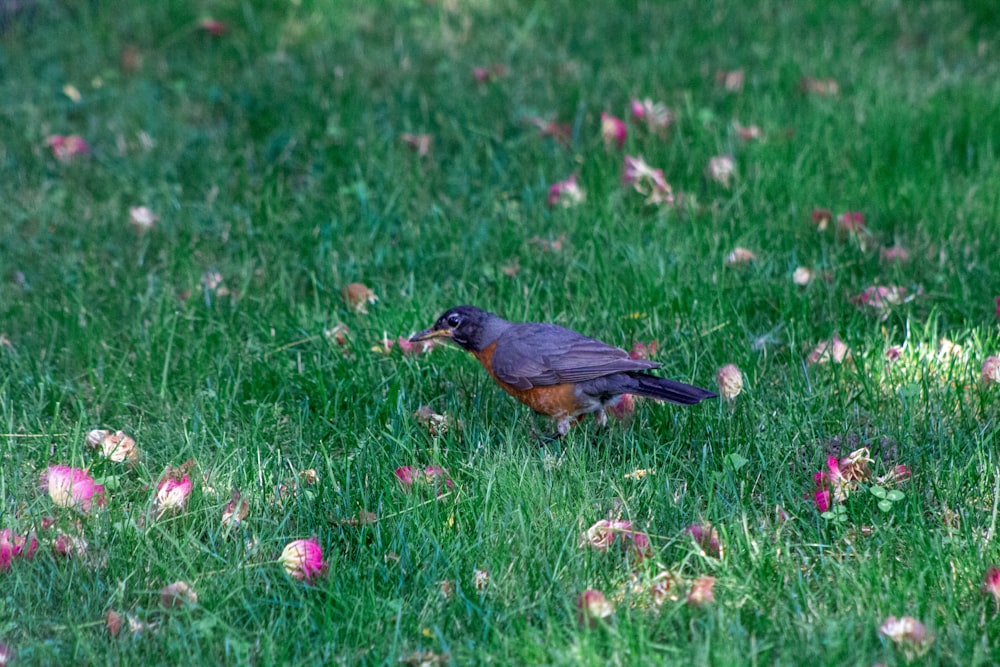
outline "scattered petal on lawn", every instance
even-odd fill
[[[668,600],[677,601],[679,598],[677,591],[678,578],[671,572],[664,570],[654,576],[653,580],[648,588],[653,604],[658,607]]]
[[[900,346],[896,345],[890,347],[886,349],[885,354],[887,361],[891,364],[898,360],[902,356],[903,348]]]
[[[440,665],[444,665],[451,664],[451,659],[448,653],[438,653],[428,650],[419,650],[401,656],[398,662],[409,667],[434,667]]]
[[[474,571],[473,582],[475,589],[479,592],[483,592],[488,587],[490,580],[490,573],[486,570],[478,569]]]
[[[339,323],[331,328],[324,328],[323,333],[324,337],[339,346],[343,346],[347,344],[350,335],[350,331],[347,326],[342,323]]]
[[[590,627],[594,627],[598,621],[606,619],[613,615],[614,611],[614,606],[601,591],[593,589],[588,589],[579,595],[577,602],[578,616],[578,621],[581,626]]]
[[[510,278],[514,278],[519,274],[521,269],[518,258],[514,257],[510,262],[500,267],[501,273]]]
[[[736,247],[726,256],[725,260],[726,266],[738,266],[747,264],[756,261],[758,258],[755,253],[746,248]]]
[[[487,83],[501,77],[506,76],[506,67],[502,64],[496,64],[486,67],[474,67],[472,73],[475,80],[479,83]]]
[[[904,263],[910,260],[910,251],[904,247],[896,245],[896,246],[882,248],[880,255],[882,261],[887,263],[892,262],[897,262]]]
[[[11,529],[5,529],[0,532],[0,572],[8,571],[11,567],[14,555],[14,547],[10,539],[11,533]]]
[[[229,528],[239,526],[248,515],[249,511],[249,504],[247,500],[243,498],[237,489],[233,489],[231,493],[231,497],[223,509],[221,517],[221,522],[223,526]]]
[[[320,573],[325,565],[321,548],[315,539],[301,539],[290,542],[286,545],[281,554],[280,560],[289,576],[299,580],[309,581]]]
[[[356,312],[364,314],[368,313],[367,306],[375,304],[378,300],[378,298],[373,291],[367,286],[361,283],[354,282],[349,284],[343,288],[341,293],[344,300],[350,309]]]
[[[635,402],[636,398],[630,394],[621,394],[617,400],[606,408],[616,419],[624,419],[635,413]]]
[[[693,583],[687,595],[687,604],[694,606],[704,606],[715,602],[714,591],[715,577],[709,576],[699,576]]]
[[[846,212],[837,217],[837,227],[841,232],[852,233],[860,233],[866,231],[865,218],[864,214],[860,212]]]
[[[541,138],[550,137],[560,143],[567,145],[572,141],[572,125],[550,121],[535,117],[531,117],[524,120],[538,129],[538,133]]]
[[[420,134],[402,133],[401,140],[420,157],[425,157],[430,153],[433,142],[433,136],[429,134]]]
[[[739,123],[735,121],[734,126],[735,131],[742,140],[747,141],[762,140],[764,136],[761,128],[756,125],[743,126]]]
[[[982,589],[983,593],[992,597],[997,605],[1000,605],[1000,568],[992,565],[987,571],[984,577],[984,581]]]
[[[79,104],[82,100],[82,96],[78,88],[72,84],[65,84],[62,89],[63,94],[74,103]]]
[[[436,413],[429,406],[423,405],[413,415],[429,432],[431,436],[436,437],[446,434],[452,427],[452,421],[448,416]],[[455,430],[461,430],[461,422],[457,421],[454,425]]]
[[[815,272],[808,268],[800,266],[795,269],[792,277],[793,283],[801,287],[804,287],[810,284],[815,278]]]
[[[830,490],[823,488],[814,491],[812,498],[818,512],[822,513],[830,510],[831,506],[831,495]]]
[[[218,37],[223,35],[227,32],[228,28],[226,24],[218,20],[210,18],[204,18],[199,23],[199,28],[207,34]]]
[[[0,641],[0,667],[5,667],[12,664],[16,658],[16,654],[13,648],[4,642]]]
[[[735,173],[735,161],[733,157],[729,155],[722,155],[710,158],[706,171],[706,175],[712,180],[719,183],[728,188],[731,180]]]
[[[808,355],[807,360],[810,364],[841,363],[850,357],[850,352],[847,346],[837,335],[828,340],[820,342]]]
[[[190,604],[192,605],[197,604],[198,596],[192,587],[183,581],[177,581],[166,586],[160,590],[161,605],[166,608],[172,608]]]
[[[640,559],[652,554],[648,534],[632,530],[632,521],[605,519],[598,521],[586,531],[579,536],[579,547],[589,546],[599,550],[608,550],[615,541],[616,537],[621,536],[621,543],[624,548],[631,549],[634,555]]]
[[[138,232],[144,232],[152,229],[159,220],[159,216],[154,213],[151,209],[145,206],[139,206],[129,208],[129,222]]]
[[[915,647],[930,641],[924,625],[916,619],[908,616],[897,618],[889,615],[879,629],[879,633],[891,640],[898,645],[907,645]]]
[[[398,346],[401,352],[406,356],[413,356],[425,353],[430,351],[434,348],[435,344],[434,340],[430,340],[414,343],[409,340],[409,336],[399,336],[395,342]],[[391,350],[393,343],[391,340],[385,339],[383,341],[387,350]]]
[[[1000,318],[1000,295],[995,298],[996,309],[995,313],[998,318]]]
[[[66,163],[70,162],[79,156],[84,156],[90,154],[90,148],[86,141],[78,135],[71,135],[67,136],[59,135],[52,135],[47,138],[46,143],[51,149],[54,157],[61,162]]]
[[[138,451],[135,440],[122,431],[113,432],[103,429],[95,429],[88,432],[86,439],[87,444],[100,450],[101,455],[114,462],[134,462],[138,457]]]
[[[640,157],[626,156],[622,178],[623,184],[632,186],[635,191],[647,197],[646,203],[652,205],[665,204],[669,205],[674,203],[672,188],[666,181],[661,169],[655,169],[651,167]]]
[[[38,549],[38,539],[32,534],[26,536],[16,534],[10,529],[0,530],[0,572],[8,570],[11,566],[13,559],[18,557],[29,561]]]
[[[633,99],[630,104],[631,115],[634,120],[644,123],[649,131],[663,135],[675,121],[675,114],[661,102],[653,102],[650,98],[642,100]]]
[[[638,469],[630,473],[625,474],[623,478],[627,479],[640,480],[648,476],[657,474],[656,473],[655,469]]]
[[[627,137],[627,128],[625,123],[620,119],[607,113],[602,112],[600,117],[601,121],[601,131],[604,144],[606,149],[610,149],[615,148],[620,149],[623,147]]]
[[[723,552],[723,548],[719,536],[718,531],[708,523],[702,524],[692,524],[685,529],[685,533],[691,536],[695,542],[707,556],[714,558],[722,558]]]
[[[981,382],[985,385],[996,384],[1000,384],[1000,357],[996,356],[989,356],[983,362],[981,372]]]
[[[805,93],[813,94],[824,97],[836,97],[839,93],[839,86],[836,80],[831,78],[825,79],[817,79],[810,77],[803,77],[800,82],[800,90]]]
[[[575,175],[571,175],[567,179],[558,182],[550,186],[547,199],[547,203],[549,207],[559,206],[567,208],[577,205],[583,202],[585,198],[584,191],[579,187]]]
[[[441,596],[447,600],[452,598],[454,594],[454,583],[449,580],[442,580],[438,582],[438,585]]]
[[[566,241],[566,234],[560,234],[556,239],[545,239],[536,235],[527,241],[538,248],[543,252],[550,253],[557,253],[561,252]]]
[[[121,630],[122,624],[122,620],[119,614],[113,610],[109,610],[106,615],[105,620],[105,625],[109,633],[113,637],[117,637]]]
[[[158,483],[154,503],[158,518],[169,512],[179,512],[185,509],[187,501],[192,489],[192,483],[189,476],[185,471],[178,480],[180,472],[168,467]]]
[[[832,212],[828,209],[817,208],[812,211],[811,216],[811,220],[817,227],[818,231],[822,232],[826,230],[833,218]]]
[[[88,512],[95,502],[100,508],[104,502],[104,487],[95,483],[94,479],[89,476],[85,470],[66,466],[55,465],[50,467],[41,475],[40,480],[42,487],[47,489],[49,495],[55,505],[62,507],[75,507],[84,512]]]
[[[734,364],[728,364],[721,367],[716,374],[716,380],[720,390],[720,394],[725,401],[733,401],[743,391],[743,375],[741,370]]]
[[[86,540],[80,535],[71,534],[60,531],[52,542],[52,548],[54,553],[64,557],[79,557],[83,556],[87,553],[89,546]]]
[[[638,360],[648,359],[655,355],[658,345],[657,341],[651,341],[648,343],[637,342],[630,348],[629,355],[631,359]]]
[[[898,286],[883,286],[875,285],[867,288],[860,293],[851,298],[851,302],[859,307],[868,309],[882,315],[887,315],[889,310],[893,307],[908,301],[906,288]]]
[[[200,283],[202,287],[205,291],[213,294],[219,297],[229,296],[231,293],[230,289],[224,284],[224,279],[221,273],[217,270],[213,268],[207,271],[201,276]]]
[[[715,78],[717,84],[722,85],[727,91],[734,92],[739,92],[743,90],[745,78],[745,71],[741,69],[727,71],[721,70],[716,72]]]
[[[452,488],[453,484],[452,480],[448,478],[448,471],[438,466],[428,466],[422,469],[414,466],[403,466],[395,470],[394,473],[397,479],[406,491],[422,484],[427,484],[436,486],[441,485],[446,488]]]

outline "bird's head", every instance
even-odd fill
[[[419,332],[410,337],[410,342],[417,342],[440,338],[448,339],[468,351],[478,351],[484,348],[496,338],[490,335],[493,329],[490,325],[504,320],[491,313],[472,306],[464,305],[451,308],[439,317],[432,327]]]

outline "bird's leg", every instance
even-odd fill
[[[573,423],[576,421],[574,417],[564,417],[559,419],[557,423],[557,430],[560,437],[565,437]]]
[[[604,428],[607,424],[608,419],[606,413],[603,408],[594,412],[595,420],[598,428]]]

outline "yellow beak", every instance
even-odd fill
[[[410,342],[418,342],[442,337],[447,338],[451,338],[452,334],[452,329],[437,329],[429,328],[412,335],[409,339]]]

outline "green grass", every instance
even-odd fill
[[[1000,662],[997,612],[980,591],[986,567],[997,563],[997,388],[979,385],[980,361],[998,350],[1000,131],[1000,18],[990,2],[426,2],[300,2],[44,3],[11,19],[0,40],[0,326],[10,343],[0,353],[0,528],[39,533],[39,555],[0,574],[0,640],[18,651],[17,664],[396,664],[422,650],[457,664],[904,664],[908,656],[877,632],[887,615],[918,617],[934,638],[922,663],[976,665]],[[665,375],[713,388],[715,370],[728,362],[742,367],[748,386],[733,408],[713,401],[690,409],[641,403],[633,419],[599,432],[589,420],[562,441],[538,447],[547,423],[495,388],[472,357],[450,348],[415,357],[374,352],[383,336],[408,335],[458,303],[473,303],[514,319],[553,321],[621,346],[656,339]],[[641,155],[695,204],[655,211],[620,184],[623,153],[603,149],[599,113],[625,116],[632,97],[661,100],[678,114],[667,139],[631,128],[624,154]],[[845,525],[824,521],[806,497],[828,454],[844,455],[870,445],[877,474],[902,463],[914,471],[902,501],[884,515],[862,491],[848,498]],[[52,556],[45,516],[69,531],[78,518],[37,490],[38,475],[50,463],[83,466],[110,485],[108,506],[81,520],[88,553],[68,560]],[[615,509],[653,537],[654,557],[642,563],[577,547],[580,532]],[[652,611],[628,584],[661,571],[717,577],[714,603],[698,609],[679,597]],[[147,518],[163,468],[190,460],[196,484],[185,513],[158,522]],[[286,541],[314,535],[323,547],[329,570],[314,586],[291,581],[276,560]],[[88,429],[122,429],[135,437],[142,455],[132,468],[105,461],[83,442]],[[401,491],[392,470],[433,464],[448,468],[456,487],[443,499]],[[918,296],[881,319],[854,306],[849,297],[874,284],[899,284]],[[817,231],[809,216],[816,207],[865,213],[870,242]],[[618,599],[611,623],[581,629],[574,602],[589,587]],[[547,187],[576,172],[587,201],[570,210],[546,207]],[[705,557],[682,532],[699,520],[717,526],[726,551],[720,559]],[[61,165],[44,143],[50,134],[82,134],[91,156]],[[851,363],[807,366],[809,350],[836,333],[850,345]],[[462,430],[433,438],[412,415],[424,403],[462,423]],[[137,636],[108,637],[103,618],[111,608],[157,626]],[[353,280],[369,284],[381,299],[364,315],[347,308],[339,291]],[[250,501],[250,515],[238,530],[224,530],[219,516],[234,487]],[[569,147],[543,138],[524,120],[532,115],[574,124]],[[737,175],[729,189],[704,178],[708,158],[728,152],[736,157]],[[179,579],[195,587],[198,604],[164,611],[158,590]],[[161,216],[154,230],[140,236],[128,223],[128,208],[141,204]],[[837,80],[839,97],[798,92],[803,76]],[[399,139],[406,132],[433,134],[433,152],[421,159]],[[724,91],[714,73],[741,67],[747,72],[743,92]],[[895,242],[911,250],[910,263],[885,265],[878,250]],[[723,258],[738,245],[760,256],[747,268],[726,267]],[[735,136],[733,121],[761,126],[766,140],[748,143]],[[502,63],[507,75],[480,86],[471,68]],[[800,264],[827,276],[802,289],[790,280]],[[214,268],[231,295],[206,291],[199,280]],[[197,29],[206,15],[228,24],[221,38]],[[565,236],[561,252],[544,252],[533,240]],[[323,335],[339,323],[351,331],[343,347]],[[943,336],[963,347],[948,360],[936,354]],[[281,496],[309,468],[319,481]],[[142,55],[138,69],[122,67],[126,48]],[[362,509],[378,514],[375,524],[350,525]],[[903,357],[889,368],[883,352],[902,344]],[[476,569],[491,573],[485,591],[472,584]],[[642,467],[657,473],[637,481],[624,476]]]

